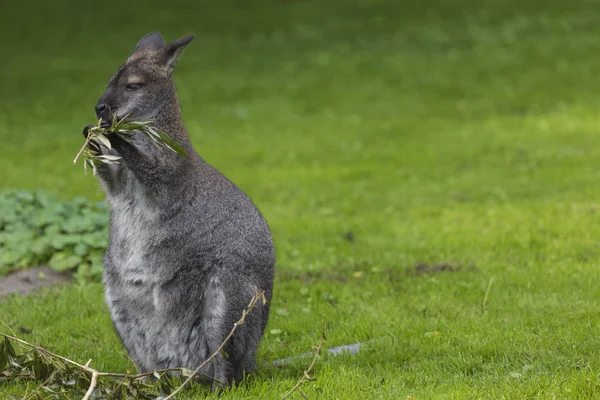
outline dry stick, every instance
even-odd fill
[[[486,308],[487,301],[491,287],[492,283],[494,278],[492,276],[489,280],[489,281],[485,295],[483,300],[482,307],[482,313],[485,312]]]
[[[8,324],[1,318],[0,317],[0,321],[15,337],[16,335],[16,334]]]
[[[98,376],[99,374],[95,369],[92,373],[92,377],[91,380],[90,385],[85,395],[82,400],[88,400],[92,394],[97,385]]]
[[[282,400],[288,397],[296,391],[303,397],[305,398],[307,397],[298,390],[301,385],[307,381],[314,380],[309,374],[316,362],[316,361],[320,354],[323,346],[326,339],[325,334],[325,318],[323,315],[322,322],[322,327],[320,341],[319,345],[316,347],[313,346],[316,350],[315,354],[309,367],[303,372],[303,376],[301,378],[291,390],[283,396]]]
[[[133,360],[128,354],[125,353],[121,355],[125,356],[123,357],[129,360],[130,362],[134,367],[136,371],[136,374],[140,374],[138,366],[137,366]]]
[[[135,380],[158,373],[162,373],[176,371],[183,372],[184,368],[181,367],[177,368],[171,368],[136,374],[136,375],[117,373],[105,372],[101,372],[89,367],[91,359],[84,365],[81,364],[67,358],[51,352],[45,348],[35,345],[13,336],[2,333],[0,333],[0,336],[13,340],[24,345],[35,349],[48,355],[59,359],[63,361],[77,366],[87,372],[91,373],[92,375],[90,386],[83,400],[88,400],[97,385],[98,378],[102,376],[107,377],[114,377]],[[204,376],[224,385],[224,383],[218,379],[202,374],[195,374]]]
[[[214,353],[199,366],[179,387],[164,399],[165,400],[171,399],[187,385],[199,372],[202,368],[210,362],[213,358],[217,356],[226,344],[231,338],[235,332],[237,328],[245,322],[246,317],[251,310],[255,307],[258,301],[262,299],[264,305],[266,302],[264,291],[260,292],[257,291],[256,293],[242,313],[242,317],[236,322],[228,335]]]
[[[91,131],[88,135],[84,144],[79,151],[76,156],[73,162],[75,164],[85,149],[87,145],[88,145],[92,138],[92,136]]]

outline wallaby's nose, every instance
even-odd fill
[[[106,117],[106,113],[108,109],[107,105],[104,103],[98,103],[97,105],[96,103],[95,109],[97,118],[102,118]]]

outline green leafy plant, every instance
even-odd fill
[[[151,143],[157,147],[163,145],[186,158],[187,156],[185,152],[172,138],[162,131],[151,125],[153,121],[126,121],[129,114],[119,120],[114,116],[109,127],[104,126],[102,118],[98,120],[97,125],[89,129],[86,141],[74,159],[75,164],[81,155],[84,161],[84,169],[86,172],[89,165],[92,169],[95,176],[96,172],[96,166],[102,164],[118,164],[121,157],[117,155],[104,154],[100,154],[100,146],[103,146],[110,150],[112,149],[111,141],[106,136],[117,134],[124,140],[128,142],[132,142],[132,136],[137,133],[142,134],[149,138]]]
[[[61,201],[42,191],[23,191],[13,190],[0,193],[0,277],[14,270],[35,266],[46,265],[55,270],[72,272],[78,281],[98,281],[102,273],[102,255],[107,245],[109,220],[108,210],[102,202],[92,204],[86,198],[79,198],[69,201]]]

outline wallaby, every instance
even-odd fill
[[[201,158],[194,149],[183,123],[176,89],[171,75],[184,49],[194,39],[191,35],[166,44],[160,33],[153,32],[142,38],[131,55],[110,80],[107,89],[95,106],[96,116],[106,121],[129,115],[128,120],[154,120],[153,125],[173,138],[187,152],[187,159],[164,146],[156,147],[143,135],[134,135],[132,142],[109,134],[112,150],[102,147],[102,153],[122,156],[117,165],[97,165],[97,174],[110,208],[110,226],[109,245],[104,256],[105,297],[115,329],[135,364],[142,371],[181,367],[194,370],[220,346],[257,290],[265,292],[267,304],[258,303],[219,355],[200,372],[230,385],[255,369],[255,354],[267,323],[273,284],[275,256],[273,240],[267,223],[252,201],[234,184]],[[84,129],[85,136],[91,125]]]

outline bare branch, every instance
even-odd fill
[[[309,374],[316,362],[316,361],[320,354],[323,346],[326,339],[325,332],[325,318],[323,315],[322,322],[322,327],[320,341],[319,345],[312,348],[316,349],[314,356],[311,363],[307,369],[303,373],[303,375],[293,388],[283,396],[282,400],[290,396],[295,392],[296,392],[306,399],[306,397],[303,393],[299,391],[299,387],[305,382],[315,380],[315,378],[311,377]]]
[[[91,380],[90,385],[85,395],[82,400],[89,400],[89,399],[97,385],[98,378],[99,374],[95,369],[92,373],[92,377]]]
[[[75,164],[83,152],[90,142],[92,138],[92,136],[91,132],[89,132],[87,137],[86,140],[81,148],[75,157],[73,163]]]

